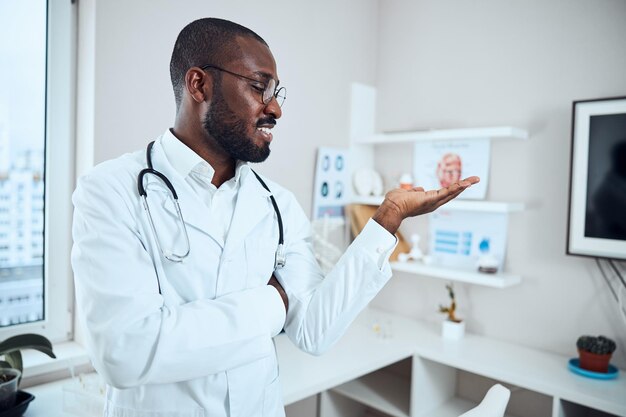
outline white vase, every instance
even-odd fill
[[[444,320],[442,324],[442,338],[450,340],[458,340],[463,338],[465,331],[465,322],[463,321],[459,322],[455,322],[450,320]]]

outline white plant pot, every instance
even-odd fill
[[[442,324],[442,338],[450,340],[458,340],[464,338],[465,328],[465,322],[463,321],[459,322],[455,322],[450,320],[444,320]]]

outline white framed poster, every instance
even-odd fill
[[[344,217],[344,206],[350,202],[350,173],[348,163],[348,150],[344,148],[319,147],[318,151],[315,177],[313,207],[313,219],[328,217]]]
[[[458,199],[485,199],[487,190],[490,160],[490,139],[472,139],[470,140],[436,141],[420,142],[415,143],[413,164],[414,178],[414,185],[423,187],[428,190],[446,187],[457,181],[470,176],[479,176],[481,181],[463,192]]]
[[[498,261],[498,270],[503,270],[503,265],[505,260],[508,223],[508,213],[500,213],[448,210],[441,208],[429,215],[429,252],[435,265],[469,270],[473,271],[477,270],[478,262],[481,256],[489,255]]]

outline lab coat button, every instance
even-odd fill
[[[383,249],[385,248],[379,247],[376,250],[376,252],[379,254],[383,254],[385,250]]]

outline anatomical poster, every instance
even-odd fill
[[[414,185],[423,187],[428,190],[446,187],[457,181],[470,176],[479,176],[481,181],[463,192],[458,199],[484,199],[487,192],[490,156],[490,139],[472,139],[470,140],[439,141],[417,142],[414,146],[413,172]]]

